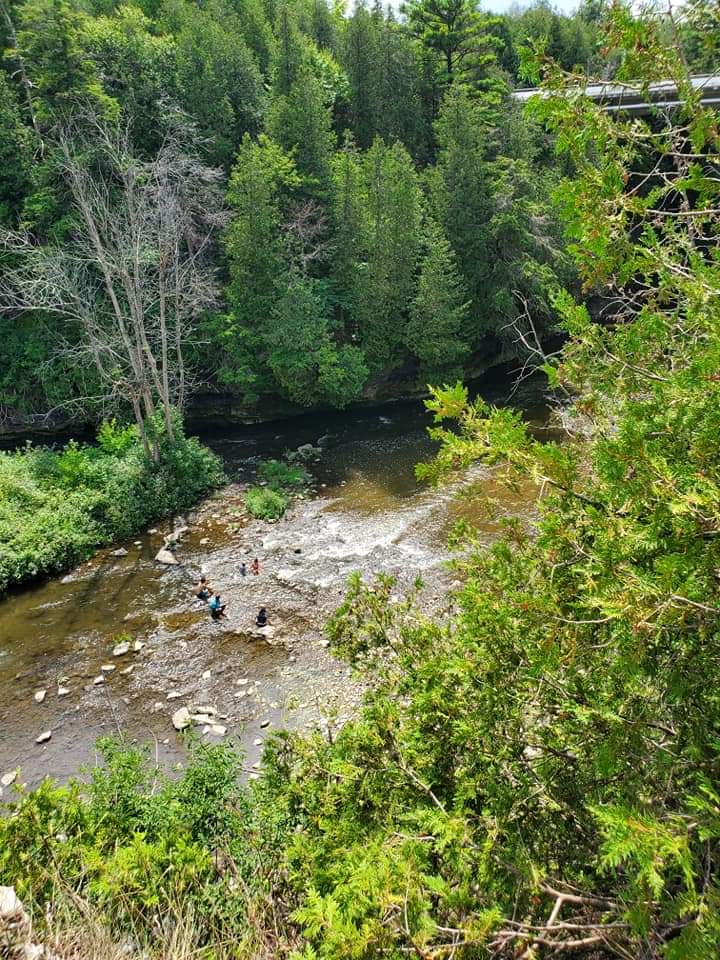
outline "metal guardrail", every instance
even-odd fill
[[[583,87],[571,88],[571,91],[585,96],[602,105],[606,111],[640,115],[649,113],[656,108],[670,108],[680,105],[682,101],[678,97],[677,87],[674,81],[663,81],[648,85],[648,97],[643,97],[640,92],[625,85],[611,82],[601,83],[590,83]],[[720,74],[709,74],[691,77],[691,82],[694,88],[701,91],[703,105],[720,107]],[[526,102],[533,96],[548,96],[548,92],[538,88],[528,88],[512,91],[513,98],[520,102]]]

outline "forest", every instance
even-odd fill
[[[550,197],[563,171],[546,132],[508,98],[512,87],[523,84],[522,52],[540,48],[563,67],[613,76],[618,55],[600,48],[601,3],[590,0],[569,17],[542,3],[501,17],[479,12],[468,0],[435,3],[413,0],[400,13],[359,3],[352,10],[320,0],[153,0],[118,4],[104,0],[2,0],[0,19],[0,214],[2,279],[0,283],[0,410],[9,425],[96,422],[116,414],[141,422],[162,395],[165,409],[186,407],[195,392],[229,394],[240,409],[262,417],[277,400],[296,407],[343,406],[361,397],[412,395],[523,352],[511,327],[518,315],[530,313],[538,330],[550,330],[556,318],[550,291],[578,281]],[[713,61],[695,25],[682,24],[684,50],[697,71]],[[134,270],[126,270],[130,249],[136,250]],[[157,262],[137,252],[159,249]],[[123,314],[134,317],[123,334]]]
[[[552,957],[707,960],[720,954],[720,255],[720,129],[716,104],[705,104],[691,76],[718,63],[718,4],[699,0],[673,12],[587,5],[569,18],[542,6],[494,18],[459,0],[410,0],[400,17],[361,6],[347,13],[322,3],[129,6],[88,10],[57,0],[1,1],[7,51],[2,82],[3,404],[36,412],[76,400],[97,415],[122,414],[131,427],[104,426],[95,454],[79,448],[50,465],[58,484],[100,474],[129,487],[186,467],[208,489],[222,481],[215,461],[184,436],[177,410],[208,377],[251,401],[277,394],[298,403],[349,403],[376,377],[405,368],[432,385],[426,403],[438,455],[416,468],[422,482],[441,486],[479,463],[510,490],[535,489],[532,515],[503,513],[491,497],[485,505],[501,530],[492,543],[465,520],[454,525],[446,556],[454,577],[440,614],[426,611],[388,576],[354,577],[326,629],[326,643],[367,682],[363,705],[339,728],[268,735],[259,768],[250,775],[236,749],[190,739],[183,774],[170,776],[153,761],[153,748],[106,736],[86,779],[28,789],[11,772],[0,818],[0,884],[12,884],[26,911],[2,893],[0,953],[72,960],[403,960],[537,960]],[[519,361],[545,376],[563,441],[537,436],[518,411],[472,396],[460,379],[488,336],[520,341]],[[650,83],[672,79],[678,100],[643,116],[607,112],[577,90],[587,71],[646,94]],[[520,79],[544,88],[522,116],[507,95]],[[100,497],[101,518],[112,517],[113,495]],[[20,476],[7,487],[33,498]]]

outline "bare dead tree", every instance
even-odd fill
[[[327,219],[321,206],[315,200],[308,200],[295,204],[283,226],[285,243],[291,268],[302,277],[307,277],[312,264],[326,259],[329,253],[328,228]]]
[[[56,143],[75,212],[75,225],[71,238],[60,243],[41,244],[29,233],[1,230],[0,243],[9,255],[10,266],[0,278],[0,311],[42,310],[63,320],[82,334],[79,342],[67,335],[59,351],[82,367],[92,363],[103,386],[105,406],[130,404],[147,453],[157,459],[157,441],[146,425],[160,411],[168,438],[174,439],[173,410],[183,408],[194,381],[185,357],[200,314],[216,302],[217,291],[211,251],[224,219],[219,172],[202,164],[193,127],[180,115],[175,116],[155,157],[146,161],[134,152],[128,126],[109,124],[94,114],[83,113],[57,131]]]

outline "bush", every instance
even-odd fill
[[[161,438],[159,464],[148,461],[135,428],[120,428],[113,422],[100,428],[98,446],[82,445],[72,441],[61,451],[29,446],[15,453],[0,453],[0,592],[38,576],[60,572],[91,555],[100,546],[131,535],[147,524],[192,506],[203,495],[223,482],[222,462],[194,438],[185,438],[178,423],[175,443]]]
[[[266,520],[277,519],[283,516],[289,505],[290,501],[288,496],[282,492],[269,487],[256,487],[249,488],[245,496],[245,503],[246,507],[253,517]]]
[[[176,924],[185,922],[198,949],[192,956],[237,957],[237,941],[247,934],[250,903],[261,890],[278,856],[273,845],[286,833],[280,816],[272,814],[272,836],[266,836],[256,814],[251,791],[239,783],[242,758],[227,745],[209,746],[191,741],[190,761],[180,779],[170,779],[147,760],[150,752],[107,737],[97,743],[105,765],[92,770],[89,783],[59,786],[47,779],[33,793],[18,792],[16,802],[0,806],[6,815],[0,817],[0,884],[11,884],[38,921],[65,913],[64,921],[72,928],[87,917],[99,917],[115,938],[125,940],[131,935],[137,946],[131,956],[161,953]],[[213,943],[213,953],[200,952]]]
[[[310,483],[310,475],[303,467],[272,459],[261,463],[258,469],[258,476],[272,488],[277,490],[292,489],[301,489]]]
[[[261,463],[258,469],[258,476],[264,485],[249,488],[245,496],[245,505],[253,517],[266,520],[278,519],[284,515],[293,497],[310,484],[310,475],[303,467],[272,459]]]

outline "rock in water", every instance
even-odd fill
[[[191,725],[192,721],[189,711],[186,707],[182,707],[172,715],[172,722],[175,729],[181,731],[185,729]]]
[[[140,652],[146,644],[138,639],[133,643],[132,648],[133,652]]]
[[[129,652],[130,648],[130,642],[124,641],[115,645],[112,651],[113,656],[118,657],[122,656]]]
[[[0,784],[3,787],[8,787],[14,783],[17,777],[17,770],[7,772],[0,777]]]
[[[173,690],[167,694],[166,699],[167,701],[174,700],[180,698],[181,694],[179,691]]]
[[[66,687],[61,685],[60,687],[59,685],[57,692],[57,696],[60,697],[65,696],[70,693],[70,689]]]
[[[128,551],[124,548],[119,548],[111,552],[111,556],[116,557],[124,557],[128,555]]]
[[[173,553],[165,547],[163,547],[158,552],[154,559],[158,562],[167,565],[177,565],[179,562]]]
[[[179,542],[185,534],[189,532],[189,528],[186,526],[182,526],[175,529],[165,537],[165,545],[175,544]]]
[[[44,743],[50,740],[52,736],[52,732],[53,731],[49,730],[44,731],[37,737],[35,742],[38,744]]]
[[[39,703],[43,702],[46,696],[47,691],[44,688],[35,692],[34,697],[35,702]]]
[[[211,733],[217,736],[225,736],[227,731],[227,727],[221,724],[213,724],[210,728]]]
[[[111,664],[104,664],[100,666],[103,673],[109,673],[113,672],[116,668],[115,665]]]

